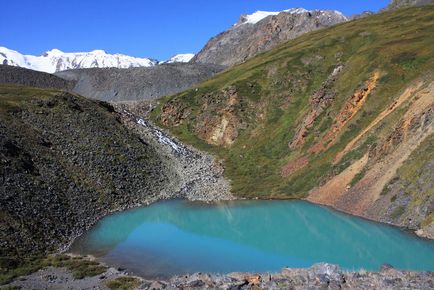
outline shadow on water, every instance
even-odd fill
[[[339,213],[326,208],[301,201],[240,201],[210,205],[180,201],[166,201],[112,215],[105,218],[90,231],[74,243],[72,252],[94,255],[111,264],[120,266],[142,275],[152,277],[160,277],[195,272],[268,271],[279,271],[283,266],[296,267],[307,267],[318,262],[336,263],[348,270],[359,269],[378,270],[382,264],[387,263],[401,269],[434,270],[434,243],[421,239],[395,228]]]

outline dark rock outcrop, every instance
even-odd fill
[[[209,78],[225,68],[219,65],[173,63],[175,64],[165,64],[152,67],[142,68],[119,69],[115,68],[98,68],[71,70],[55,73],[59,77],[76,82],[73,91],[85,96],[106,101],[129,101],[153,99],[163,96],[180,92],[196,84]]]
[[[250,23],[246,22],[246,17],[241,17],[240,21],[229,29],[212,38],[205,46],[191,61],[194,63],[211,63],[229,66],[243,61],[262,52],[270,49],[281,43],[299,36],[308,32],[327,27],[343,22],[347,21],[347,17],[336,11],[324,11],[316,10],[310,11],[295,9],[287,12],[283,11],[277,15],[267,17],[256,23]]]

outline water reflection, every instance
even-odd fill
[[[110,216],[104,219],[93,229],[74,244],[72,250],[80,253],[97,255],[105,260],[122,266],[144,275],[159,276],[192,272],[275,271],[285,266],[296,267],[306,267],[316,262],[336,263],[347,269],[358,269],[362,268],[376,270],[385,262],[399,268],[423,270],[434,270],[434,246],[431,242],[419,239],[394,228],[334,212],[328,209],[300,201],[246,201],[207,205],[182,201],[169,201],[143,208],[131,210]]]

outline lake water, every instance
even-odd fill
[[[347,270],[379,270],[382,264],[388,263],[397,268],[419,270],[434,270],[434,243],[417,237],[402,230],[336,212],[327,208],[300,201],[241,201],[209,205],[184,201],[167,201],[157,203],[150,206],[126,211],[109,216],[103,219],[92,229],[74,243],[70,252],[84,254],[92,254],[110,265],[124,268],[136,274],[151,278],[162,278],[177,274],[200,272],[226,273],[237,271],[249,271],[256,272],[279,271],[284,267],[308,267],[315,263],[322,262],[337,264]]]

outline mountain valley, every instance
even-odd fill
[[[279,273],[260,273],[252,267],[250,273],[228,273],[218,268],[212,273],[195,273],[186,271],[186,275],[141,277],[122,264],[109,263],[97,256],[109,247],[104,242],[93,257],[70,252],[72,243],[88,232],[102,239],[109,233],[101,229],[106,217],[121,212],[120,226],[108,223],[108,227],[123,246],[146,225],[160,235],[154,239],[157,250],[139,240],[132,245],[132,253],[144,252],[142,261],[160,256],[166,258],[149,266],[151,272],[167,263],[168,273],[181,261],[172,261],[177,245],[185,244],[184,257],[189,249],[205,256],[205,248],[193,243],[201,238],[210,243],[222,243],[221,247],[236,258],[236,253],[229,250],[234,243],[247,257],[252,250],[263,261],[257,242],[265,235],[256,219],[261,219],[263,227],[281,227],[267,245],[280,249],[285,242],[278,241],[279,231],[288,232],[286,215],[278,215],[274,223],[265,210],[247,216],[248,209],[240,208],[241,217],[249,216],[248,221],[234,215],[237,202],[247,202],[250,211],[271,200],[280,203],[296,200],[332,212],[344,227],[360,231],[376,248],[388,226],[398,227],[408,239],[431,253],[434,235],[434,31],[434,5],[432,0],[392,0],[390,4],[378,13],[365,12],[351,17],[334,10],[310,10],[296,8],[275,12],[260,11],[242,16],[232,27],[211,38],[197,54],[177,54],[165,61],[107,53],[101,50],[68,54],[54,48],[40,56],[25,55],[0,46],[0,205],[0,289],[61,288],[65,282],[72,289],[288,289],[429,289],[434,288],[434,271],[423,272],[409,266],[397,269],[360,248],[360,256],[381,265],[376,272],[327,264],[340,264],[336,260],[315,264],[297,252],[290,259],[306,262],[306,268],[299,269],[286,265]],[[168,210],[170,218],[156,216],[155,225],[138,214],[129,214],[128,209],[148,206],[159,201],[179,199],[187,201],[182,219],[174,210]],[[293,209],[301,221],[300,231],[306,231],[326,246],[328,239],[314,228],[309,211]],[[353,220],[359,218],[385,224],[371,233]],[[215,251],[215,262],[224,264],[224,252]],[[131,231],[120,237],[122,230],[133,216]],[[338,237],[355,247],[342,228]],[[248,228],[252,243],[241,243],[246,237],[243,227]],[[226,223],[232,230],[228,239],[222,227]],[[168,230],[184,231],[178,240]],[[222,221],[212,220],[210,212],[218,213]],[[330,253],[345,254],[343,249],[330,248]],[[275,260],[282,252],[269,250]],[[196,235],[189,241],[184,232]],[[193,226],[203,223],[202,232]],[[318,249],[313,242],[305,247]],[[99,228],[101,236],[92,232]],[[191,259],[195,267],[199,260]]]

